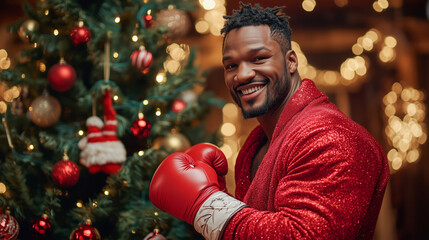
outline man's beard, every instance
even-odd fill
[[[281,103],[288,94],[288,92],[290,89],[290,82],[284,75],[282,78],[275,81],[273,86],[270,88],[268,86],[272,83],[267,80],[265,102],[259,107],[248,110],[244,110],[241,103],[240,98],[236,95],[231,93],[234,100],[241,109],[243,117],[246,119],[260,116],[266,113],[271,109],[281,104]],[[249,105],[253,105],[255,101],[250,101],[252,102],[248,102]],[[278,90],[270,93],[270,89]]]

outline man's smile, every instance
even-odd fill
[[[266,82],[262,82],[258,81],[260,82],[247,83],[249,84],[242,85],[236,88],[236,91],[238,95],[243,96],[247,96],[257,92],[264,88],[267,84]]]

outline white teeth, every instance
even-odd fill
[[[257,86],[247,89],[242,90],[242,94],[245,95],[253,93],[257,91],[263,87],[264,86]]]

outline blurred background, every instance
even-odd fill
[[[259,3],[262,7],[286,6],[284,12],[291,17],[293,47],[299,57],[299,70],[301,77],[313,79],[316,83],[342,111],[367,129],[382,145],[388,157],[391,170],[391,178],[388,186],[377,226],[375,239],[429,239],[429,154],[427,144],[427,121],[426,114],[428,101],[429,79],[429,0],[306,0],[302,1],[272,0],[255,1],[248,0],[244,3]],[[188,34],[180,39],[181,42],[197,48],[196,65],[208,72],[206,88],[228,102],[232,101],[224,85],[221,57],[222,36],[218,35],[223,21],[221,17],[239,8],[239,1],[209,0],[200,0],[200,10],[189,13],[193,27]],[[245,120],[241,118],[241,113],[234,104],[226,104],[221,110],[214,109],[206,119],[208,128],[215,131],[219,130],[224,139],[222,149],[228,157],[230,170],[227,176],[228,190],[233,193],[234,163],[237,152],[250,131],[257,124],[255,120]],[[35,5],[36,0],[2,0],[0,4],[0,49],[6,49],[9,64],[4,64],[5,59],[0,65],[4,68],[12,67],[26,43],[17,36],[6,31],[8,25],[24,17],[22,7],[23,1]]]

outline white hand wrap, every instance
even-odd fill
[[[234,215],[243,208],[246,207],[245,203],[238,200],[221,191],[220,191],[213,194],[205,201],[196,214],[193,225],[196,231],[200,233],[205,239],[212,240],[217,240],[221,238],[226,224],[230,219]]]

